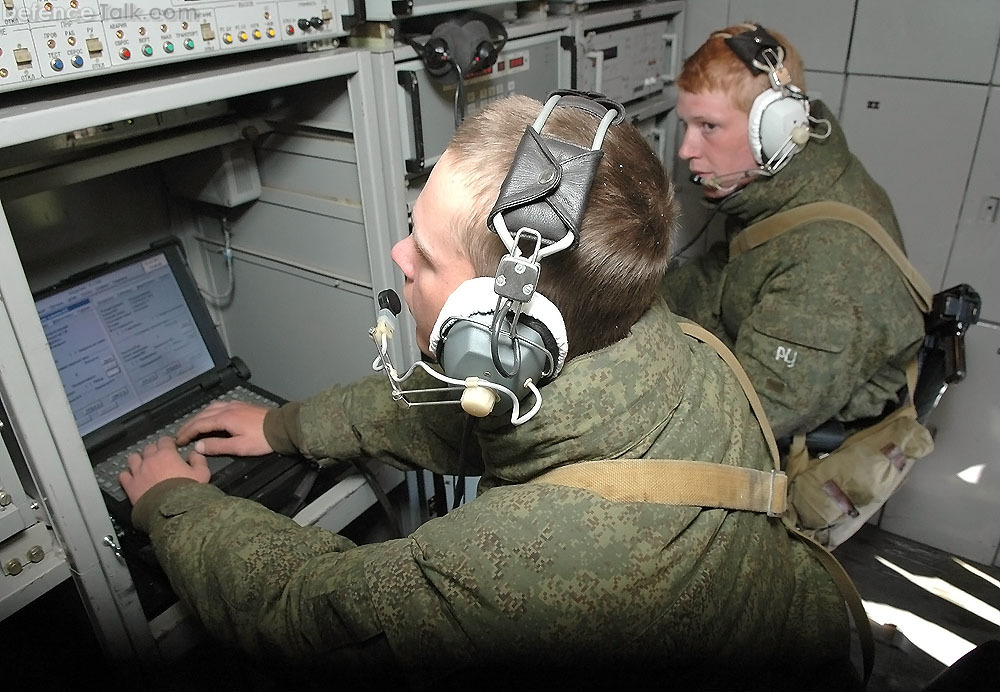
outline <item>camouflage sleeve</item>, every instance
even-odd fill
[[[661,293],[666,299],[673,312],[697,323],[712,332],[726,343],[731,345],[720,322],[719,313],[720,309],[719,300],[720,285],[722,273],[727,261],[728,252],[724,244],[718,243],[711,247],[708,253],[700,257],[692,259],[677,267],[668,270],[661,284]]]
[[[831,244],[821,228],[800,231],[770,242],[765,251],[795,260],[763,263],[771,273],[762,286],[749,316],[739,325],[734,351],[758,392],[776,437],[808,432],[836,415],[846,406],[854,390],[869,378],[867,353],[876,349],[882,325],[873,324],[865,300],[866,289],[864,276],[874,258],[879,264],[886,258],[863,243],[871,242],[859,234],[847,243]],[[734,266],[727,279],[727,292],[752,293],[756,279],[744,287]],[[881,263],[875,275],[882,275]]]
[[[158,560],[178,596],[190,606],[211,635],[253,654],[307,663],[319,654],[329,663],[357,670],[371,665],[388,666],[393,661],[365,580],[365,560],[374,547],[356,547],[349,539],[320,528],[302,526],[251,501],[227,496],[211,485],[190,482],[174,484],[165,483],[165,487],[155,486],[138,525],[149,533]]]
[[[459,453],[467,417],[458,405],[408,407],[392,398],[390,388],[384,375],[378,374],[363,378],[350,385],[331,388],[296,407],[297,424],[287,424],[297,429],[296,442],[300,452],[313,459],[369,457],[402,469],[428,469],[438,473],[453,474],[458,472]],[[406,385],[418,388],[435,387],[435,380],[418,371]],[[474,475],[482,469],[477,448],[467,455],[465,472]]]

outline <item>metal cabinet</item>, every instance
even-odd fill
[[[0,510],[1,527],[26,524],[0,544],[4,559],[37,546],[48,556],[21,572],[39,577],[2,591],[3,615],[27,604],[41,591],[72,576],[105,653],[120,673],[157,664],[193,643],[187,612],[176,606],[148,618],[106,509],[34,307],[30,290],[95,262],[123,256],[168,232],[182,238],[198,280],[208,287],[224,285],[219,236],[220,213],[178,196],[169,186],[167,161],[241,140],[257,143],[262,185],[261,199],[223,212],[236,240],[232,245],[238,297],[213,312],[232,349],[247,349],[252,368],[275,382],[287,376],[302,395],[308,374],[313,388],[321,385],[319,373],[336,372],[331,378],[354,379],[371,361],[365,332],[375,316],[374,289],[393,282],[378,123],[370,54],[343,48],[329,52],[213,62],[178,71],[138,74],[127,80],[86,80],[87,87],[48,88],[46,99],[10,98],[0,108],[0,199],[11,212],[0,214],[0,396],[6,414],[0,480],[18,508]],[[340,528],[376,499],[353,476],[306,509],[301,522]],[[313,308],[308,316],[283,309],[285,300]],[[386,472],[381,479],[386,487],[400,483],[403,474]],[[339,358],[346,364],[339,374],[330,364]],[[298,367],[295,373],[283,370],[290,360]],[[226,103],[220,111],[205,104]],[[308,162],[293,159],[308,152]]]

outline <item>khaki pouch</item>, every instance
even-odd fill
[[[875,425],[857,432],[831,453],[815,458],[810,458],[804,444],[804,438],[795,438],[785,467],[789,478],[789,506],[796,524],[805,532],[830,549],[846,541],[878,510],[899,487],[917,460],[929,454],[934,448],[933,440],[928,430],[916,420],[916,412],[912,404],[907,403]]]

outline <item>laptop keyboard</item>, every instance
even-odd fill
[[[125,469],[128,456],[134,452],[140,451],[163,436],[175,437],[178,429],[189,419],[213,401],[239,401],[251,404],[272,407],[278,404],[268,398],[241,386],[237,387],[188,413],[143,439],[124,449],[113,456],[101,462],[94,467],[95,476],[100,487],[109,495],[119,501],[124,501],[127,497],[118,479],[120,472]],[[208,457],[208,463],[213,476],[233,460],[228,457]],[[185,459],[194,442],[177,449]]]

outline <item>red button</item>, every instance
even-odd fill
[[[120,57],[125,60],[129,59],[131,56],[130,50],[127,48],[122,48],[120,51]]]

